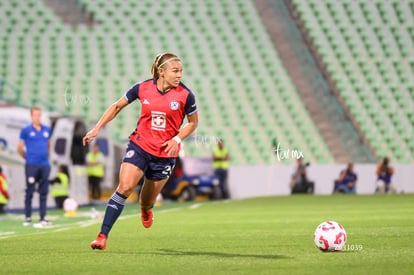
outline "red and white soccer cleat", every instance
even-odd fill
[[[144,227],[147,228],[151,227],[153,222],[153,213],[152,209],[145,209],[141,208],[141,220]]]
[[[100,233],[94,241],[92,241],[90,245],[92,249],[106,250],[106,246],[107,236],[101,233]]]

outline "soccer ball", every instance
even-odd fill
[[[75,217],[77,216],[76,211],[77,210],[79,205],[78,204],[75,200],[71,198],[66,198],[63,204],[63,207],[65,211],[65,216],[68,217]]]
[[[327,251],[338,251],[342,250],[345,245],[347,237],[346,231],[342,225],[334,221],[326,221],[317,226],[314,235],[314,242],[317,247],[322,251],[326,252]]]

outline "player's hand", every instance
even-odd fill
[[[169,156],[174,156],[177,152],[178,148],[178,144],[175,140],[171,139],[163,143],[162,146],[162,147],[166,146],[165,147],[164,153],[165,151],[168,155]]]
[[[88,143],[89,143],[97,136],[98,132],[99,131],[94,128],[88,132],[83,138],[82,143],[83,141],[83,146],[84,146]]]

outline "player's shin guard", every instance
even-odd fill
[[[121,213],[124,207],[125,203],[127,197],[126,197],[121,194],[117,192],[115,192],[112,196],[107,205],[100,233],[105,234],[107,237],[112,227]]]

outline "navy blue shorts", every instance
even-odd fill
[[[160,180],[168,178],[171,174],[175,165],[176,158],[162,158],[156,157],[142,150],[139,146],[134,143],[130,141],[126,149],[126,152],[123,158],[122,162],[126,162],[134,165],[141,169],[144,173],[145,177],[151,180]]]

